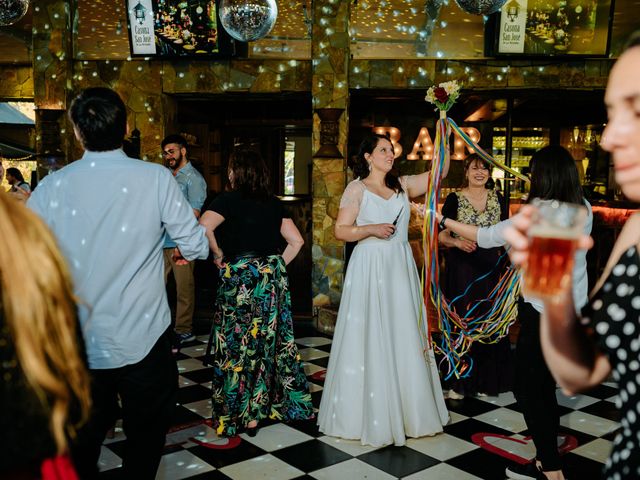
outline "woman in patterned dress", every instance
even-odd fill
[[[500,256],[503,252],[503,248],[481,248],[473,241],[460,236],[448,230],[439,233],[439,243],[449,248],[445,252],[446,271],[442,283],[443,291],[449,302],[457,298],[453,306],[459,315],[463,315],[479,301],[487,298],[499,280],[502,270],[498,264]],[[449,193],[441,210],[443,215],[463,223],[484,227],[489,227],[498,223],[508,217],[500,195],[494,190],[486,188],[491,172],[489,165],[475,153],[465,159],[463,184],[461,191]],[[451,399],[460,399],[465,395],[489,395],[496,396],[500,393],[510,391],[512,386],[513,366],[509,337],[505,337],[496,344],[473,343],[469,355],[473,361],[473,369],[469,377],[451,381],[447,395]],[[476,306],[474,317],[484,313]],[[485,275],[482,281],[472,282]]]
[[[565,291],[559,300],[545,303],[540,335],[545,359],[556,380],[568,394],[574,394],[597,386],[612,375],[620,390],[616,405],[620,411],[621,428],[614,442],[610,457],[605,466],[603,478],[610,480],[640,479],[640,214],[636,213],[628,219],[615,244],[604,272],[595,288],[588,305],[577,315],[571,296]],[[640,84],[637,79],[640,75],[640,35],[636,34],[627,50],[612,68],[605,96],[609,120],[602,136],[601,147],[612,154],[616,181],[627,198],[634,202],[640,202]],[[528,253],[527,231],[530,225],[532,210],[523,210],[523,215],[505,235],[514,249],[513,262],[525,264]],[[581,248],[590,248],[592,240],[585,236],[580,241]]]
[[[270,175],[264,162],[257,152],[245,149],[234,152],[229,164],[230,190],[217,196],[199,221],[205,226],[216,265],[219,269],[220,281],[217,293],[212,332],[214,365],[213,392],[213,425],[219,435],[232,436],[244,431],[255,436],[257,426],[263,419],[300,420],[313,418],[313,409],[307,382],[293,334],[289,283],[286,267],[298,253],[303,243],[302,236],[291,219],[287,217],[279,200],[270,193],[269,182]],[[280,252],[283,238],[287,247]]]

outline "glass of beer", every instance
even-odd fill
[[[578,239],[582,236],[587,214],[586,206],[550,200],[534,199],[531,204],[536,207],[532,225],[529,230],[530,243],[528,260],[524,270],[523,293],[528,296],[541,299],[555,299],[566,289],[571,287],[572,272],[574,264],[574,255]]]

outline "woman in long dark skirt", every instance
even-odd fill
[[[476,317],[486,312],[490,305],[477,303],[487,298],[500,279],[506,262],[499,262],[503,249],[499,247],[491,248],[479,248],[475,241],[469,240],[448,230],[443,230],[438,237],[441,245],[448,247],[445,253],[445,270],[442,279],[442,290],[450,302],[457,299],[453,306],[461,317],[473,308]],[[509,217],[501,197],[495,190],[486,187],[491,175],[490,166],[475,153],[465,159],[462,190],[448,194],[442,209],[442,215],[466,224],[471,224],[480,227],[490,227]],[[447,384],[447,398],[459,400],[465,396],[482,395],[496,396],[512,389],[513,363],[509,338],[506,337],[494,344],[473,343],[469,355],[473,360],[473,369],[469,377],[451,380]]]
[[[229,163],[229,178],[231,190],[216,197],[199,222],[205,226],[220,278],[216,301],[212,333],[214,365],[213,392],[213,425],[219,435],[232,436],[245,431],[250,435],[255,435],[258,424],[266,418],[288,421],[310,419],[314,414],[307,382],[293,334],[290,294],[286,266],[296,256],[303,244],[302,236],[291,219],[287,217],[279,200],[271,194],[269,186],[270,175],[264,162],[257,152],[243,149],[235,152]],[[281,253],[283,238],[287,245]],[[221,239],[219,244],[217,238],[219,226]]]

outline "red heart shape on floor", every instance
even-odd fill
[[[325,380],[326,374],[326,370],[320,370],[310,375],[310,377],[314,380]]]
[[[520,464],[526,464],[531,462],[533,458],[527,455],[527,450],[535,452],[535,448],[530,436],[522,439],[495,433],[481,432],[472,435],[471,439],[473,443],[490,452]],[[565,453],[578,447],[578,440],[572,435],[563,434],[558,437],[562,439],[562,443],[558,447],[561,454]]]
[[[211,449],[217,449],[222,450],[231,449],[236,447],[240,444],[242,440],[239,436],[233,436],[235,437],[222,438],[215,440],[211,442],[207,442],[201,441],[193,437],[189,439],[192,442],[204,447]],[[225,439],[228,442],[224,443]]]

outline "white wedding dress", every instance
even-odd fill
[[[349,439],[359,439],[364,446],[404,445],[407,437],[420,437],[441,432],[449,417],[441,388],[437,367],[432,350],[425,351],[419,330],[419,323],[426,320],[418,273],[407,236],[411,208],[406,194],[394,195],[387,200],[367,190],[362,182],[356,180],[347,185],[340,207],[357,202],[360,206],[356,225],[392,223],[400,211],[395,236],[385,240],[370,237],[360,241],[354,249],[348,265],[318,417],[319,430],[327,435]],[[400,179],[406,192],[405,177]]]

